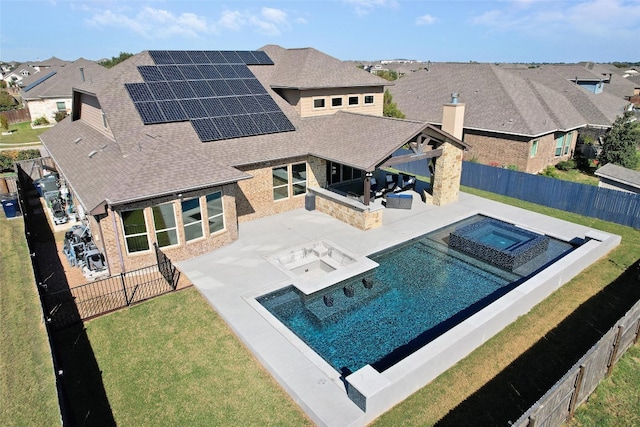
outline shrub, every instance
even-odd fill
[[[59,111],[57,112],[56,112],[54,117],[56,122],[59,122],[64,119],[67,115],[68,114],[64,111]]]
[[[516,165],[511,164],[506,166],[506,169],[516,171],[518,171],[518,166]]]
[[[548,165],[541,173],[541,175],[549,177],[556,178],[557,176],[556,169],[554,166]]]
[[[8,125],[8,121],[5,115],[0,115],[0,128],[4,131],[8,131],[9,126]]]
[[[13,163],[17,161],[39,158],[41,154],[39,150],[32,149],[30,150],[5,150],[0,152],[0,171],[4,171],[13,170]]]
[[[46,125],[50,124],[49,120],[44,116],[37,118],[32,122],[34,126]]]
[[[576,169],[578,163],[574,160],[565,160],[567,161],[562,161],[558,163],[555,167],[559,170],[566,171],[574,169]]]

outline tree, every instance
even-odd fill
[[[388,90],[385,90],[384,95],[383,110],[383,114],[385,117],[404,118],[406,117],[405,114],[400,111],[397,106],[393,101],[392,96]]]
[[[622,116],[617,117],[612,127],[604,137],[602,150],[599,157],[600,164],[613,163],[626,168],[634,169],[637,165],[636,148],[640,142],[640,130],[635,119],[634,113],[630,111],[626,111]]]
[[[5,91],[0,91],[0,111],[7,111],[15,109],[19,108],[18,107],[18,103],[15,98]]]
[[[98,62],[98,63],[106,68],[111,68],[121,62],[133,56],[133,54],[132,53],[120,52],[119,56],[117,57],[113,57],[110,59],[106,59]]]
[[[380,70],[375,73],[378,77],[384,78],[385,80],[392,81],[397,80],[398,76],[397,72],[392,70]]]

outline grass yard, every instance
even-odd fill
[[[566,171],[555,169],[554,172],[554,177],[558,179],[589,185],[598,186],[599,180],[595,175],[584,172],[577,169],[574,169]]]
[[[60,425],[60,414],[48,340],[44,326],[41,321],[40,304],[24,234],[24,228],[22,218],[7,220],[4,213],[0,213],[0,401],[0,426],[53,426]]]
[[[0,135],[0,143],[5,144],[13,144],[18,145],[33,142],[39,142],[38,134],[39,135],[48,129],[48,127],[33,129],[32,130],[30,121],[9,125],[9,130],[14,132],[10,135]]]
[[[570,320],[578,309],[587,320],[577,319],[577,324],[604,317],[601,305],[585,304],[589,299],[600,294],[640,258],[640,231],[612,223],[565,212],[465,187],[464,191],[483,197],[623,236],[621,244],[609,254],[609,258],[600,260],[589,267],[525,315],[517,320],[442,375],[376,420],[373,426],[421,425],[450,425],[473,424],[482,425],[502,423],[503,420],[494,419],[509,413],[510,421],[514,421],[529,407],[517,407],[516,403],[507,400],[514,389],[517,395],[528,395],[535,402],[546,390],[535,390],[538,375],[536,364],[542,356],[560,361],[572,357],[564,353],[571,350],[568,345],[587,346],[583,353],[591,346],[587,343],[580,342],[580,334],[556,329],[565,320]],[[621,405],[617,409],[618,419],[633,419],[637,414],[637,400],[635,404]],[[630,298],[636,301],[640,296],[635,285],[629,282],[630,295],[609,296],[608,304],[615,304],[615,298]],[[569,368],[557,370],[557,381]],[[611,320],[604,333],[621,315]],[[514,384],[511,379],[523,377],[520,382]],[[618,392],[621,396],[628,392],[623,390]],[[519,358],[527,363],[518,363]]]
[[[281,425],[294,426],[313,425],[302,411],[241,343],[195,288],[188,288],[85,323],[86,334],[99,369],[113,419],[117,425],[175,425],[202,426],[225,425]],[[92,418],[95,408],[82,405],[86,389],[82,383],[87,381],[86,372],[78,371],[66,375],[67,384],[80,384],[70,395],[71,400],[81,403],[74,408],[76,420],[89,418],[90,425],[110,425],[109,417],[103,415]],[[83,331],[67,330],[58,338],[67,343],[63,362],[68,366],[82,363],[86,350],[78,350],[83,344]],[[99,407],[98,414],[105,409]]]

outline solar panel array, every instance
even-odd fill
[[[204,142],[296,130],[247,65],[272,65],[273,63],[266,53],[261,51],[148,51],[156,66],[137,66],[144,83],[126,83],[125,86],[144,124],[153,124],[190,121],[199,137]]]

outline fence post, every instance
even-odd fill
[[[127,306],[131,305],[127,294],[125,278],[125,273],[121,271],[120,276],[122,285],[126,303]]]
[[[619,348],[621,336],[624,329],[624,325],[619,325],[617,333],[614,342],[613,346],[613,350],[609,362],[606,377],[610,376],[613,370],[617,356]]]
[[[570,401],[569,412],[567,420],[571,420],[574,414],[579,394],[580,393],[585,371],[585,365],[581,363],[574,387],[574,392],[572,396]]]
[[[537,418],[538,414],[542,409],[544,406],[545,405],[541,405],[530,415],[529,420],[529,426],[527,427],[535,427],[537,424]]]
[[[634,345],[637,344],[640,337],[640,317],[637,322],[637,323],[634,340],[633,341]]]

